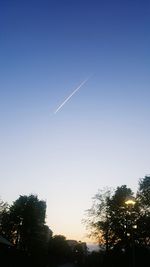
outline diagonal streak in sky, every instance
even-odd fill
[[[82,82],[81,82],[77,88],[62,102],[54,112],[55,115],[69,100],[84,84],[90,79],[88,78],[86,79]]]

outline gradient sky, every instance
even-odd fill
[[[84,218],[84,211],[91,206],[93,196],[100,189],[107,186],[115,187],[125,183],[135,191],[138,184],[138,179],[150,173],[150,88],[150,0],[140,0],[94,0],[39,0],[28,0],[24,1],[16,0],[0,0],[0,152],[0,194],[2,199],[11,203],[21,195],[32,193],[47,201],[47,223],[55,234],[63,234],[68,238],[83,240],[86,233],[85,228],[80,221]],[[54,112],[60,103],[89,75],[92,75],[86,84],[54,115]]]

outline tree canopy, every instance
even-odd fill
[[[49,228],[45,223],[46,209],[46,204],[44,200],[39,200],[37,196],[33,195],[28,196],[24,195],[19,197],[10,207],[3,215],[1,223],[1,233],[20,249],[22,249],[30,254],[37,250],[41,251],[45,246],[47,242],[48,244],[49,239],[52,234],[51,230]]]
[[[92,207],[88,210],[86,223],[92,234],[98,238],[100,245],[105,245],[106,249],[107,250],[111,248],[120,243],[125,244],[130,243],[131,239],[134,233],[134,239],[137,244],[143,244],[147,245],[150,244],[150,232],[149,228],[150,222],[150,177],[147,176],[140,180],[138,190],[135,196],[132,190],[125,185],[119,186],[113,191],[109,190],[100,191],[95,195],[94,200]],[[130,198],[135,200],[134,205],[129,205],[127,201]]]

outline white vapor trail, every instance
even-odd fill
[[[84,84],[90,79],[88,78],[86,79],[82,82],[81,82],[77,88],[62,102],[54,112],[55,115],[69,100]]]

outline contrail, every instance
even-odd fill
[[[54,112],[55,115],[69,100],[84,84],[90,79],[88,78],[86,79],[82,82],[80,84],[66,99],[62,102]]]

